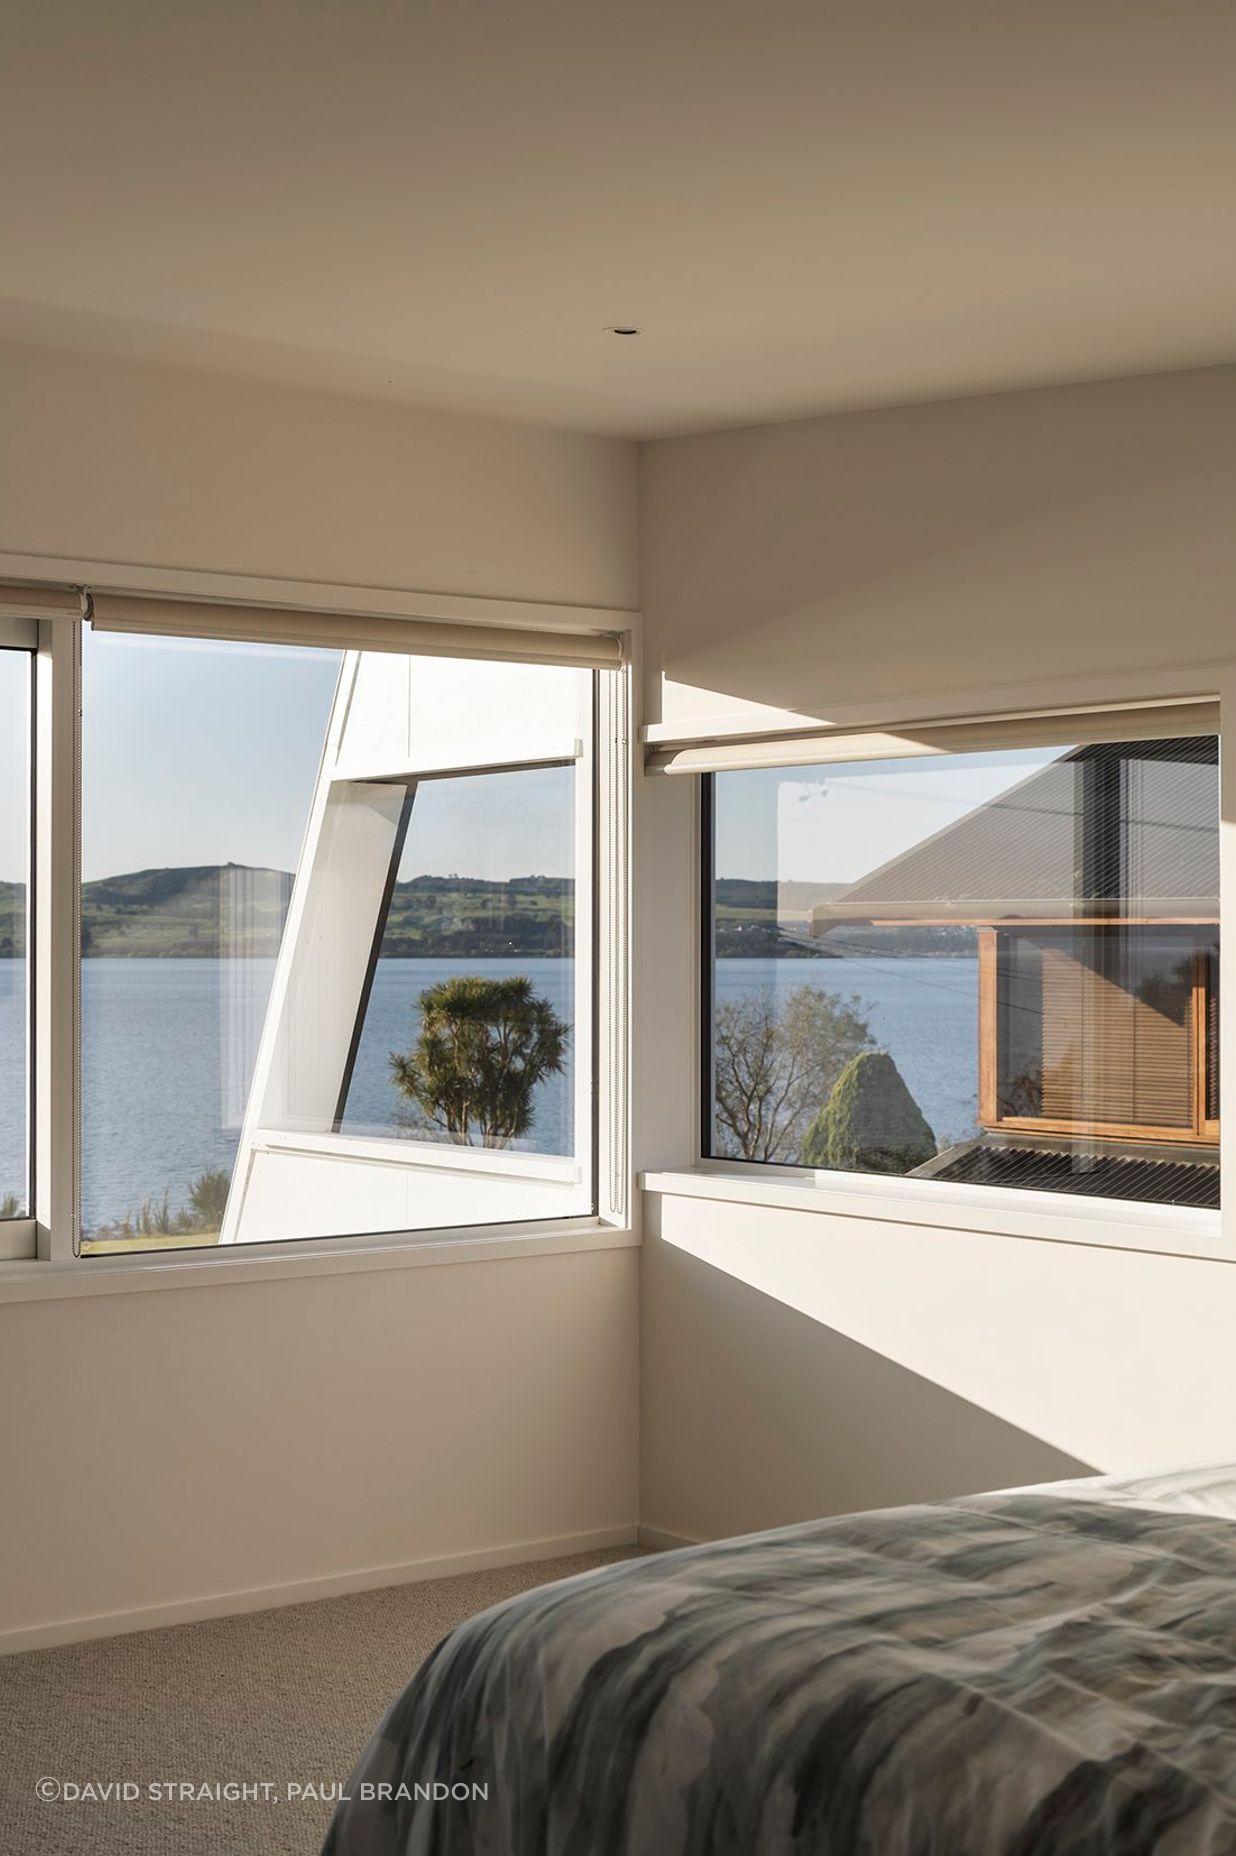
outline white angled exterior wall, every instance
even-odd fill
[[[592,857],[592,673],[571,668],[498,664],[363,652],[344,655],[245,1119],[221,1241],[224,1245],[585,1216],[593,1211],[589,901]],[[397,845],[407,779],[548,763],[568,763],[574,780],[575,956],[573,1153],[559,1156],[480,1150],[441,1142],[339,1133],[334,1126]],[[414,797],[408,831],[415,837],[418,815]]]

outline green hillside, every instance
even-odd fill
[[[82,891],[82,946],[84,956],[164,958],[275,956],[292,891],[292,875],[286,871],[229,864],[145,870],[87,882]],[[457,958],[570,955],[573,941],[574,887],[570,879],[532,875],[499,882],[470,877],[420,875],[395,885],[382,953],[392,957]],[[778,884],[737,878],[718,880],[716,887],[716,952],[718,957],[841,958],[858,954],[973,954],[974,931],[963,927],[881,929],[846,923],[813,943],[787,938],[779,926],[778,907],[800,915],[844,886],[830,884]],[[24,954],[24,890],[10,882],[0,882],[0,959]]]
[[[146,870],[85,883],[82,892],[82,948],[84,957],[133,957],[152,958],[273,957],[277,951],[293,885],[289,872],[230,864]],[[573,928],[573,884],[568,880],[533,875],[499,883],[470,878],[419,876],[396,885],[382,951],[388,955],[448,958],[570,954]],[[12,883],[0,884],[0,957],[22,953],[22,891]]]

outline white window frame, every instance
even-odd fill
[[[0,1221],[0,1262],[32,1258],[38,1254],[38,1225],[36,1213],[39,1187],[38,1169],[40,1150],[37,1127],[37,1100],[42,1067],[36,1041],[38,1018],[38,979],[41,969],[37,939],[40,914],[35,905],[38,885],[37,867],[38,793],[34,776],[34,761],[38,732],[38,713],[42,686],[40,678],[40,627],[37,619],[0,615],[0,648],[30,653],[33,661],[33,685],[29,732],[31,817],[30,822],[31,851],[27,898],[27,985],[28,1007],[27,1066],[27,1138],[31,1215]]]
[[[694,1036],[700,1085],[695,1094],[693,1162],[684,1169],[645,1171],[640,1186],[655,1193],[863,1219],[1236,1262],[1236,933],[1220,933],[1220,1138],[1221,1208],[1217,1211],[1169,1205],[1149,1205],[1006,1188],[891,1178],[714,1158],[707,1154],[703,1065],[709,953],[697,935]],[[1018,703],[1013,691],[943,693],[913,716],[857,704],[836,717],[836,733],[847,735],[843,760],[881,759],[877,745],[864,750],[863,736],[911,735],[925,724],[957,723],[974,730],[1008,719],[1036,720],[1054,711],[1097,714],[1114,706],[1160,707],[1176,702],[1218,702],[1220,714],[1220,922],[1236,921],[1236,754],[1222,752],[1226,719],[1236,713],[1236,662],[1114,677],[1102,693],[1092,680],[1061,680],[1035,687],[1033,705]],[[706,850],[702,825],[702,801],[697,794],[694,858],[697,922],[705,921]],[[692,748],[706,765],[710,751],[705,737],[675,744],[658,728],[644,734],[661,760],[667,745]],[[789,740],[778,745],[777,765],[789,765]],[[734,743],[734,732],[726,729],[717,741]],[[725,748],[715,764],[723,772]],[[800,718],[800,733],[811,726]]]
[[[0,641],[35,649],[33,934],[34,1080],[32,1095],[35,1217],[0,1224],[0,1301],[149,1289],[612,1248],[635,1244],[629,1154],[629,907],[632,660],[640,616],[631,611],[141,568],[73,558],[7,555],[4,576],[62,590],[84,585],[117,592],[300,608],[304,610],[591,634],[612,631],[624,638],[623,668],[597,673],[593,837],[593,1035],[595,1212],[586,1217],[321,1237],[179,1251],[154,1250],[92,1256],[80,1254],[80,1091],[81,619],[64,614],[22,617],[14,594],[0,618]]]

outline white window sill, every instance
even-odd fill
[[[115,1293],[139,1292],[423,1267],[499,1261],[636,1247],[640,1238],[629,1229],[578,1219],[525,1227],[495,1227],[204,1248],[193,1251],[129,1253],[82,1258],[65,1262],[25,1261],[0,1264],[0,1303]]]
[[[1219,1211],[957,1185],[936,1185],[930,1180],[881,1181],[875,1177],[761,1167],[740,1163],[710,1162],[679,1170],[646,1172],[639,1177],[642,1189],[658,1194],[887,1222],[1236,1262],[1236,1247],[1224,1235]]]
[[[352,1160],[388,1167],[415,1167],[452,1176],[482,1174],[510,1180],[546,1180],[574,1185],[582,1178],[582,1169],[574,1158],[526,1153],[509,1149],[491,1149],[446,1143],[419,1142],[409,1139],[261,1129],[253,1137],[254,1150],[313,1159]]]

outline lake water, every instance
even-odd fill
[[[86,1230],[132,1213],[147,1196],[181,1207],[197,1174],[233,1165],[249,1081],[273,975],[274,961],[92,958],[83,962],[83,1222]],[[781,997],[805,984],[858,1000],[878,1045],[889,1050],[938,1139],[959,1139],[973,1130],[976,1109],[977,963],[973,959],[856,958],[837,961],[726,959],[716,965],[719,999],[770,988]],[[382,960],[378,968],[343,1125],[352,1132],[390,1131],[401,1101],[389,1078],[389,1052],[408,1049],[416,1031],[416,997],[425,987],[457,973],[528,974],[562,1018],[571,1018],[573,977],[570,960],[528,959],[517,961]],[[550,1154],[570,1151],[573,1086],[569,1059],[565,1073],[545,1080],[537,1092],[533,1137],[522,1145]],[[15,1065],[0,1069],[0,1193],[22,1179],[22,1081]],[[0,1038],[8,1052],[24,1048],[24,962],[0,960]]]

